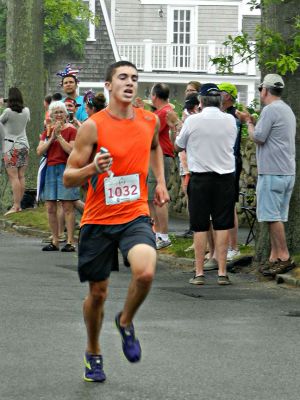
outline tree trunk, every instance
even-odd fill
[[[288,74],[283,77],[285,82],[285,87],[282,99],[289,104],[296,115],[297,120],[296,145],[296,168],[297,172],[295,185],[290,205],[289,221],[286,225],[287,241],[290,253],[294,254],[300,251],[300,196],[300,174],[299,170],[300,164],[300,99],[299,95],[300,79],[300,68],[293,74]],[[270,29],[275,32],[281,33],[285,40],[291,40],[293,33],[292,23],[294,22],[293,18],[299,13],[299,0],[287,0],[283,3],[267,5],[262,4],[262,27]],[[269,239],[268,230],[266,224],[257,224],[259,225],[256,243],[256,254],[255,261],[259,262],[263,262],[269,257]],[[262,68],[262,76],[269,72]]]
[[[44,116],[43,105],[44,90],[43,47],[43,0],[9,0],[7,3],[7,32],[6,55],[6,94],[9,87],[15,86],[19,88],[23,95],[25,105],[29,107],[31,115],[31,120],[27,128],[27,134],[30,145],[30,151],[29,164],[26,175],[26,187],[36,188],[36,181],[37,169],[39,161],[36,153],[36,149],[42,129]]]

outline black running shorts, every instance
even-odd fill
[[[88,224],[83,226],[80,231],[78,251],[78,269],[79,277],[81,282],[87,281],[96,282],[108,279],[110,273],[118,264],[118,249],[120,249],[125,262],[129,266],[127,256],[130,249],[137,244],[146,244],[156,249],[155,235],[152,228],[151,218],[145,216],[141,216],[132,221],[125,224],[113,225],[96,225]]]

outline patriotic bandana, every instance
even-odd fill
[[[95,94],[91,88],[90,90],[86,91],[84,95],[84,103],[87,103],[93,105],[93,100],[95,96]]]
[[[63,71],[57,72],[56,75],[61,77],[63,82],[64,77],[70,76],[74,78],[77,84],[79,81],[77,77],[78,72],[79,74],[80,69],[75,69],[71,67],[70,63],[68,63],[66,67]],[[62,85],[62,82],[61,83]]]

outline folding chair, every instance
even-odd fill
[[[249,227],[249,230],[245,245],[247,245],[252,242],[255,238],[255,234],[256,212],[256,205],[255,197],[256,197],[255,193],[251,193],[251,194],[243,192],[239,193],[242,199],[241,210],[244,214],[246,218],[247,223]]]

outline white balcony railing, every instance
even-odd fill
[[[160,71],[187,72],[196,72],[209,73],[213,74],[217,72],[216,67],[210,62],[210,58],[214,57],[221,54],[227,55],[231,55],[232,51],[231,47],[226,47],[211,40],[205,44],[189,45],[184,45],[160,43],[154,43],[151,39],[147,39],[142,42],[118,43],[121,59],[130,61],[136,65],[138,69],[145,72]],[[254,60],[248,64],[244,62],[236,66],[233,71],[235,73],[251,75],[257,74]]]

